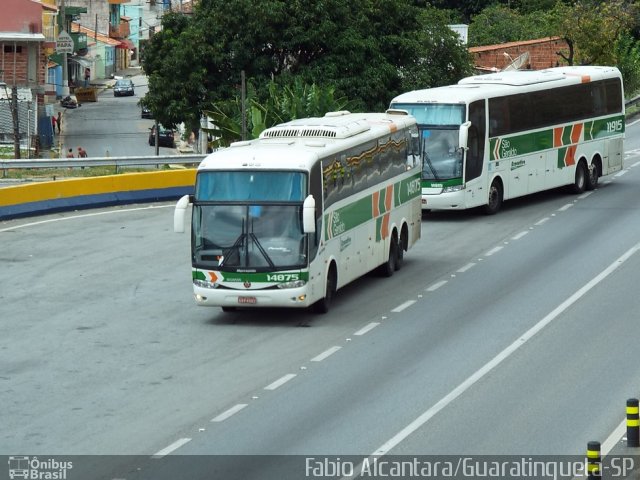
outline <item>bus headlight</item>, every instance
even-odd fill
[[[278,288],[283,289],[298,288],[303,286],[306,284],[306,280],[294,280],[296,281],[285,282],[277,284]]]
[[[193,279],[193,284],[199,287],[203,288],[214,289],[219,287],[220,286],[216,283],[210,282],[205,280],[197,279]]]
[[[464,189],[466,187],[463,185],[456,185],[454,186],[450,186],[444,187],[442,193],[448,193],[460,191]]]

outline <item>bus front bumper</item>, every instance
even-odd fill
[[[305,308],[311,305],[307,286],[296,288],[259,290],[261,289],[242,290],[238,290],[223,288],[209,289],[194,285],[194,297],[197,305],[201,306],[222,307],[236,307],[259,308],[272,307]]]

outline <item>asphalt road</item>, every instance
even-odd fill
[[[301,455],[249,461],[252,457],[221,457],[229,471],[252,470],[234,478],[248,478],[267,463],[282,470],[284,457],[295,463],[310,455],[460,455],[465,454],[582,455],[589,440],[606,441],[624,417],[625,399],[640,394],[638,298],[636,288],[640,234],[639,210],[640,156],[635,125],[628,128],[624,174],[602,178],[598,190],[579,196],[553,191],[506,203],[503,211],[490,218],[474,212],[442,212],[425,215],[422,240],[407,254],[404,268],[389,280],[370,275],[341,290],[333,310],[326,316],[290,310],[244,311],[231,314],[196,307],[191,299],[189,237],[172,233],[173,204],[113,208],[10,221],[0,223],[0,406],[0,455],[135,455],[139,457],[114,457],[108,468],[112,478],[205,478],[212,465],[185,460],[210,455]],[[261,471],[255,478],[282,478],[282,472],[270,476]]]
[[[112,88],[104,90],[99,94],[97,102],[84,102],[81,107],[74,109],[65,109],[63,120],[64,130],[63,134],[64,144],[63,152],[67,152],[70,147],[77,157],[77,146],[83,147],[91,157],[155,155],[155,147],[148,144],[149,130],[154,123],[153,119],[141,119],[141,108],[138,103],[148,90],[147,78],[140,74],[130,77],[135,85],[134,96],[114,97]],[[160,154],[166,154],[175,153],[175,149],[161,147]]]

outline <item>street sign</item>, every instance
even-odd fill
[[[60,32],[56,41],[56,53],[61,54],[72,54],[74,50],[74,43],[72,37],[64,30]]]

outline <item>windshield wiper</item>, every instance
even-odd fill
[[[226,265],[233,266],[233,264],[227,262],[231,255],[235,251],[238,258],[236,266],[240,266],[240,250],[245,244],[244,240],[247,235],[245,232],[245,220],[243,217],[242,222],[242,228],[241,233],[235,241],[233,245],[222,250],[222,260],[219,266]]]
[[[253,232],[253,221],[251,224],[251,232],[248,234],[255,244],[271,268],[274,270],[275,266],[273,262]]]
[[[423,157],[430,169],[432,173],[435,180],[438,181],[440,180],[429,156],[426,152],[426,149],[423,153]]]

